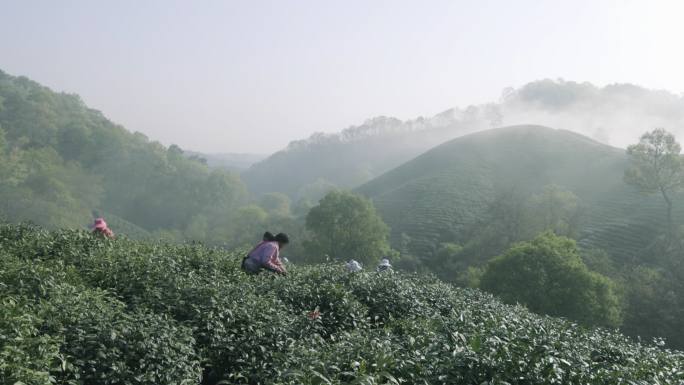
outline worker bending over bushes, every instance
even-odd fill
[[[286,275],[287,272],[280,258],[280,250],[286,246],[289,242],[288,236],[284,233],[280,233],[274,236],[270,233],[266,232],[261,242],[252,249],[242,263],[242,267],[247,273],[254,274],[258,274],[263,268],[278,274]]]

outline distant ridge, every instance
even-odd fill
[[[422,118],[406,121],[385,117],[378,117],[367,121],[361,125],[348,128],[336,134],[317,133],[304,140],[293,141],[284,149],[255,164],[241,174],[250,191],[260,194],[275,191],[285,193],[296,200],[303,199],[317,200],[320,196],[307,194],[311,186],[323,182],[331,187],[346,188],[354,188],[416,156],[434,146],[461,135],[490,127],[480,110],[474,110],[467,114],[454,110],[449,110],[428,119]]]
[[[355,188],[444,142],[466,134],[497,127],[532,124],[570,130],[604,143],[624,148],[646,131],[658,127],[663,127],[680,137],[684,134],[684,96],[661,90],[648,89],[632,84],[614,84],[598,87],[586,82],[576,82],[559,79],[545,79],[527,83],[521,87],[504,89],[500,98],[495,102],[450,109],[431,117],[422,117],[405,121],[390,117],[377,117],[333,134],[316,133],[306,139],[292,141],[287,147],[245,171],[243,177],[250,189],[258,194],[274,191],[284,192],[296,200],[304,198],[315,201],[320,196],[309,192],[322,190],[320,186],[344,188]]]
[[[205,153],[193,151],[185,151],[185,154],[191,157],[194,157],[205,160],[207,165],[211,168],[216,168],[239,172],[247,169],[254,164],[268,157],[267,155],[246,153]]]

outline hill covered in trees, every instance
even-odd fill
[[[0,71],[0,217],[13,221],[28,221],[54,228],[60,227],[83,228],[92,222],[93,216],[105,215],[115,231],[134,237],[160,237],[176,240],[192,239],[217,244],[237,245],[253,241],[269,225],[277,225],[295,231],[297,227],[289,217],[289,201],[267,196],[260,201],[251,200],[248,192],[239,175],[221,168],[211,168],[201,156],[186,153],[176,145],[166,147],[138,133],[132,133],[107,119],[103,114],[86,106],[78,96],[54,92],[24,77],[14,77]]]
[[[191,158],[207,164],[211,168],[216,168],[238,172],[246,170],[252,165],[266,158],[268,155],[241,153],[214,153],[210,154],[193,151],[185,151],[186,155]]]
[[[283,278],[269,275],[247,276],[239,270],[240,255],[197,245],[176,245],[120,239],[112,241],[74,230],[47,231],[31,226],[0,225],[0,359],[0,383],[31,385],[59,384],[315,384],[380,383],[403,384],[503,383],[514,384],[674,384],[684,382],[684,354],[649,343],[638,343],[610,330],[584,328],[565,320],[533,314],[520,306],[509,306],[478,290],[457,288],[431,278],[397,273],[344,273],[342,266],[324,265],[308,267],[290,266],[290,274]]]
[[[482,124],[481,110],[473,109],[466,112],[451,110],[429,119],[421,118],[405,122],[394,118],[380,117],[368,120],[362,125],[348,128],[337,134],[329,134],[317,133],[306,139],[291,142],[286,149],[275,153],[265,160],[254,165],[241,174],[250,189],[258,194],[276,191],[285,193],[296,201],[307,200],[314,202],[328,191],[335,188],[353,188],[414,157],[432,147],[461,134],[488,127]]]

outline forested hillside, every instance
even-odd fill
[[[16,77],[0,72],[0,216],[12,221],[29,221],[49,227],[83,228],[89,224],[94,216],[104,215],[115,231],[137,237],[155,236],[176,240],[190,239],[232,245],[254,241],[263,227],[275,222],[286,227],[297,227],[289,218],[289,201],[282,202],[286,207],[275,213],[249,200],[248,192],[238,175],[219,168],[210,169],[198,156],[187,156],[180,147],[173,145],[168,148],[138,133],[132,133],[110,121],[98,111],[89,108],[75,95],[54,92],[24,77]]]
[[[421,118],[404,122],[394,118],[380,117],[366,121],[363,125],[348,128],[337,134],[329,134],[317,133],[306,139],[291,142],[286,149],[275,153],[265,160],[254,165],[242,174],[246,183],[254,193],[281,192],[287,194],[295,200],[307,200],[315,202],[326,192],[334,188],[353,188],[414,157],[426,150],[456,136],[489,127],[482,115],[488,113],[474,108],[465,112],[454,110],[450,110],[430,119]]]
[[[216,168],[238,172],[246,170],[252,165],[266,158],[268,155],[254,154],[232,153],[218,153],[210,154],[193,151],[185,151],[185,153],[188,157],[196,159],[203,163],[205,162],[211,168]]]
[[[33,385],[62,384],[356,384],[596,384],[678,384],[684,381],[684,355],[647,342],[637,343],[612,330],[584,328],[565,320],[533,314],[520,306],[508,306],[478,290],[456,288],[432,278],[389,272],[346,273],[340,265],[291,266],[287,278],[267,275],[248,276],[239,270],[240,254],[198,246],[102,239],[78,230],[51,232],[28,226],[0,225],[0,364],[0,383]]]

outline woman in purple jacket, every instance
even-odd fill
[[[259,273],[263,268],[278,274],[286,275],[287,272],[279,256],[280,250],[286,246],[289,242],[288,236],[284,233],[280,233],[273,237],[270,233],[266,233],[263,240],[251,251],[248,253],[247,257],[243,260],[242,267],[246,272],[253,274]],[[270,234],[272,238],[266,236]]]

